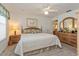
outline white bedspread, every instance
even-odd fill
[[[43,33],[38,33],[34,34],[23,34],[22,33],[21,38],[15,49],[15,54],[22,55],[23,55],[24,52],[28,52],[33,50],[42,48],[50,46],[57,45],[61,48],[61,44],[60,41],[57,36],[51,34]]]

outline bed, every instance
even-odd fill
[[[58,45],[61,49],[62,47],[60,41],[56,35],[49,34],[45,33],[33,33],[35,34],[31,33],[27,34],[23,33],[22,35],[21,33],[21,38],[17,45],[15,49],[15,54],[21,55],[22,57],[23,53],[31,51],[42,48],[51,46],[56,45]]]

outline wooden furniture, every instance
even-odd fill
[[[74,18],[74,17],[68,17],[62,20],[59,24],[59,31],[55,31],[54,29],[53,34],[57,35],[59,38],[61,42],[63,42],[75,47],[77,47],[77,23],[76,23],[77,22],[77,19]],[[59,32],[60,31],[60,32]]]
[[[12,35],[9,37],[9,41],[8,45],[12,45],[16,43],[18,43],[18,42],[20,39],[20,35]]]
[[[74,47],[77,47],[77,33],[68,33],[60,32],[57,31],[53,33],[58,36],[61,42],[67,43],[68,44]]]
[[[27,33],[25,34],[32,33],[38,33],[42,32],[42,29],[41,28],[33,27],[28,27],[30,28],[25,28],[23,31],[23,33]]]

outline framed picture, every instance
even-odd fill
[[[27,24],[27,27],[37,27],[38,23],[37,25],[37,19],[33,18],[27,18],[27,22],[26,20]]]

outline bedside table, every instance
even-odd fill
[[[12,45],[18,43],[19,39],[20,41],[20,36],[22,35],[13,35],[9,36],[9,41],[8,45]]]

